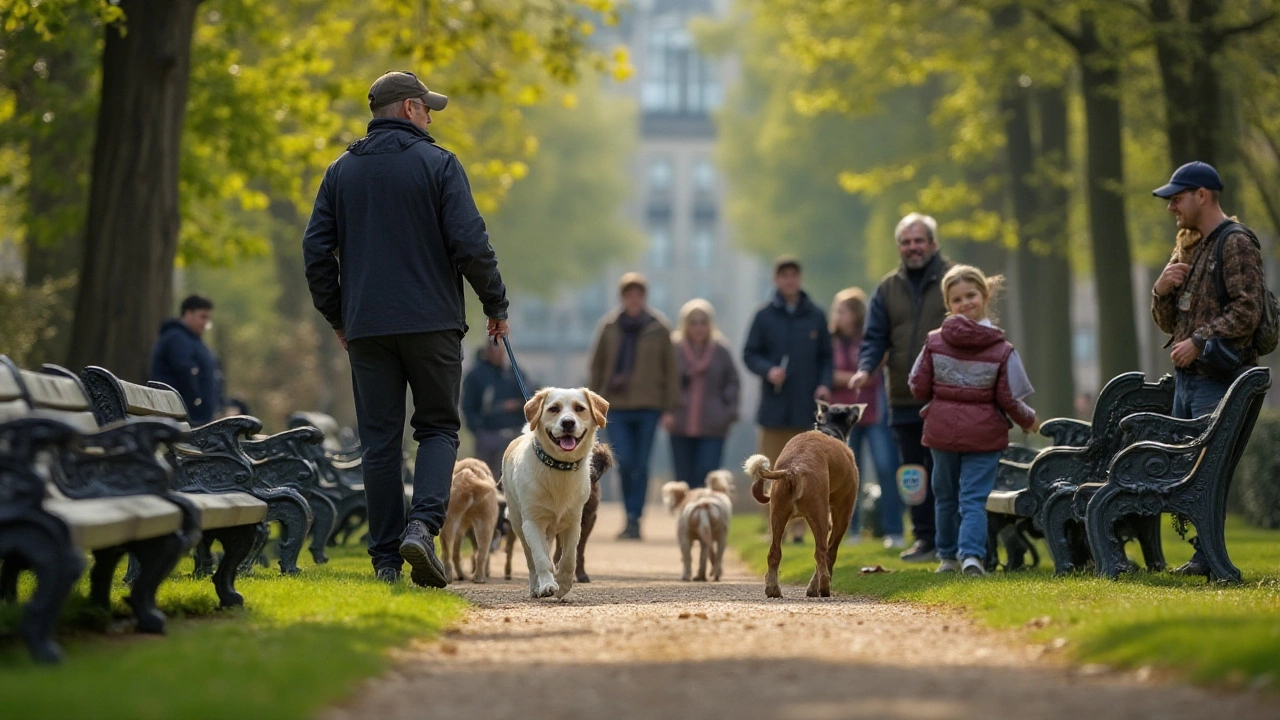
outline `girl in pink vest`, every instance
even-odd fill
[[[993,490],[999,457],[1008,444],[1008,431],[1015,423],[1029,433],[1039,430],[1035,412],[1023,401],[1034,392],[1017,352],[992,321],[988,311],[993,289],[1003,278],[986,278],[978,268],[958,264],[943,277],[942,287],[949,313],[941,328],[930,333],[908,379],[913,395],[929,403],[920,411],[924,421],[923,444],[930,449],[934,460],[931,483],[936,496],[938,572],[961,571],[968,575],[984,575],[987,534],[986,497]]]

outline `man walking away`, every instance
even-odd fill
[[[396,583],[404,560],[410,563],[414,584],[444,588],[448,581],[433,547],[447,508],[458,444],[462,341],[466,329],[462,284],[464,277],[481,300],[490,338],[506,337],[508,302],[495,255],[460,162],[453,154],[437,146],[427,131],[432,111],[442,111],[448,101],[408,72],[388,72],[374,82],[367,95],[373,116],[365,137],[353,142],[325,173],[304,238],[304,260],[313,301],[348,352],[352,368],[370,532],[370,554],[378,579]],[[414,409],[410,422],[417,447],[411,510],[406,524],[401,477],[406,385],[412,392]]]
[[[169,319],[162,324],[159,337],[152,351],[149,379],[167,384],[177,390],[186,404],[189,419],[192,425],[203,425],[213,420],[221,406],[221,378],[216,360],[202,338],[211,323],[212,301],[199,295],[192,295],[182,300],[178,317]]]
[[[940,328],[947,314],[940,281],[953,264],[939,252],[936,221],[929,216],[911,212],[901,219],[895,231],[895,238],[901,261],[900,267],[882,278],[870,302],[868,323],[859,355],[858,370],[850,380],[849,387],[860,390],[887,356],[891,423],[903,464],[921,464],[931,476],[932,456],[922,445],[924,427],[919,412],[923,404],[911,394],[907,379],[930,331]],[[927,482],[924,502],[910,509],[915,543],[899,556],[908,562],[931,562],[936,556],[934,493],[931,482]]]
[[[1153,191],[1154,196],[1167,200],[1179,230],[1173,255],[1153,287],[1152,314],[1159,328],[1170,335],[1171,359],[1176,368],[1173,416],[1188,419],[1214,412],[1236,375],[1257,364],[1258,354],[1252,340],[1267,300],[1260,247],[1253,232],[1224,213],[1218,203],[1223,186],[1217,171],[1205,162],[1191,162],[1177,169],[1168,184]],[[1209,576],[1209,570],[1198,548],[1189,562],[1172,571],[1177,574]]]

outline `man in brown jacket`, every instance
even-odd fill
[[[1265,289],[1261,252],[1254,239],[1222,211],[1218,201],[1223,185],[1215,168],[1201,161],[1180,166],[1166,185],[1153,191],[1154,196],[1168,200],[1168,210],[1175,216],[1179,233],[1173,255],[1153,287],[1152,314],[1158,327],[1171,336],[1171,359],[1176,368],[1173,416],[1188,419],[1213,412],[1228,389],[1232,378],[1212,370],[1201,356],[1209,341],[1228,343],[1240,360],[1240,370],[1257,364],[1257,356],[1250,341],[1259,322]],[[1209,575],[1198,549],[1191,560],[1173,572],[1188,575]],[[1219,273],[1225,288],[1226,304],[1220,302],[1218,282]],[[1221,242],[1221,268],[1217,268],[1216,245]]]
[[[620,479],[627,521],[619,539],[639,539],[641,517],[649,483],[649,459],[659,423],[668,429],[672,422],[672,413],[680,404],[679,377],[669,323],[662,314],[646,305],[647,281],[640,273],[626,273],[620,280],[621,307],[602,318],[590,354],[590,388],[610,402],[609,422],[606,432],[613,450]]]

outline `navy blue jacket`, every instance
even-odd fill
[[[303,241],[306,272],[315,307],[335,329],[343,329],[348,342],[362,337],[447,330],[466,330],[462,282],[465,277],[480,298],[486,317],[505,319],[508,303],[494,252],[462,166],[453,154],[437,146],[427,133],[404,119],[375,118],[368,124],[368,134],[350,145],[325,173]]]
[[[782,297],[776,294],[772,301],[759,309],[753,319],[743,353],[744,363],[750,371],[761,377],[761,398],[757,418],[758,425],[768,428],[812,428],[816,408],[814,394],[818,386],[831,387],[833,372],[833,350],[825,313],[802,291],[794,313],[788,313]],[[780,364],[785,355],[788,359],[785,382],[778,391],[766,379],[769,369]]]
[[[201,425],[212,421],[221,404],[221,380],[216,360],[201,338],[190,330],[179,319],[169,319],[162,324],[159,337],[152,351],[149,379],[170,385],[180,393],[186,405],[191,425]]]
[[[514,374],[509,367],[498,367],[480,357],[463,380],[461,405],[466,425],[471,431],[488,430],[520,429],[526,422],[523,412],[524,399]],[[518,400],[519,408],[514,411],[506,411],[501,408],[507,400]]]

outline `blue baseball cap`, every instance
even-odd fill
[[[1154,196],[1167,199],[1183,191],[1201,188],[1217,191],[1223,191],[1223,184],[1217,171],[1209,164],[1198,161],[1193,161],[1180,167],[1175,171],[1167,184],[1153,191]]]

